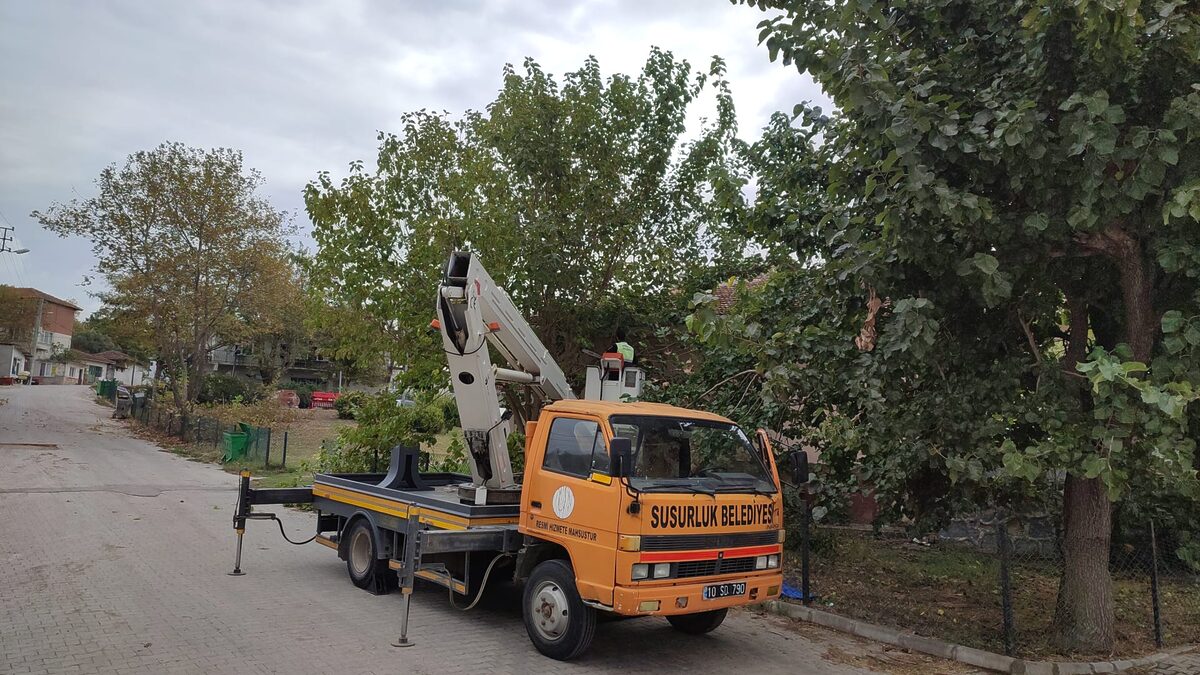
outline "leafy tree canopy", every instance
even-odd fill
[[[166,142],[155,149],[131,154],[123,165],[104,168],[96,182],[96,195],[31,214],[59,236],[80,236],[91,240],[98,270],[112,290],[100,296],[112,311],[137,327],[130,330],[147,338],[172,379],[176,402],[195,402],[201,388],[200,374],[207,367],[207,356],[222,334],[236,330],[251,305],[253,290],[264,287],[286,256],[286,217],[256,193],[263,180],[255,170],[245,168],[240,152],[226,149],[203,150]]]
[[[93,354],[106,351],[118,350],[116,343],[106,334],[97,330],[90,328],[83,322],[76,322],[76,327],[71,339],[72,348],[85,353]]]
[[[13,286],[0,285],[0,305],[4,310],[0,315],[0,341],[26,345],[27,349],[31,338],[36,319],[37,305],[36,300],[25,297]]]
[[[777,116],[750,154],[761,185],[751,231],[791,259],[732,315],[723,316],[703,297],[690,323],[702,339],[753,358],[777,427],[817,444],[848,490],[864,480],[878,488],[888,512],[936,524],[961,503],[1022,503],[1063,472],[1064,564],[1057,627],[1064,648],[1104,652],[1112,643],[1112,606],[1107,564],[1112,499],[1168,517],[1171,505],[1197,498],[1195,447],[1200,348],[1200,7],[1180,2],[942,0],[930,3],[886,2],[824,3],[752,0],[747,3],[771,11],[759,34],[772,56],[814,76],[838,105],[828,116],[801,104],[793,120]]]
[[[603,76],[594,58],[558,81],[530,59],[520,69],[505,67],[499,96],[482,111],[468,111],[459,117],[425,111],[406,114],[401,131],[382,134],[374,172],[357,161],[339,183],[323,172],[305,191],[318,249],[309,274],[320,296],[352,317],[342,326],[345,351],[385,353],[423,379],[445,366],[439,343],[427,328],[434,313],[434,290],[452,250],[473,250],[513,298],[567,372],[575,372],[582,348],[608,347],[617,326],[686,291],[691,273],[709,263],[740,259],[745,239],[733,225],[741,214],[744,171],[738,156],[734,110],[721,59],[714,58],[707,72],[695,73],[689,64],[655,48],[640,74]],[[685,120],[706,93],[715,100],[716,117],[688,135]]]

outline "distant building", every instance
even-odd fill
[[[81,308],[69,301],[61,299],[34,288],[14,288],[18,297],[37,304],[30,316],[30,325],[19,329],[0,343],[0,375],[18,376],[27,370],[35,381],[42,382],[44,377],[47,382],[68,377],[69,366],[49,360],[54,356],[69,351],[76,317]]]
[[[107,366],[104,371],[102,379],[117,380],[120,384],[133,386],[148,383],[153,377],[153,363],[143,363],[131,356],[122,352],[110,350],[91,355],[91,356],[107,361]]]
[[[271,360],[266,369],[275,371],[280,382],[288,381],[307,382],[317,386],[327,386],[337,379],[336,364],[314,350],[300,357],[294,357],[284,350],[278,350],[276,354],[267,356],[256,352],[252,346],[222,345],[212,349],[208,357],[212,372],[237,375],[255,381],[263,381],[263,357]]]

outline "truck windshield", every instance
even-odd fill
[[[615,436],[630,438],[633,452],[633,469],[629,481],[632,488],[645,491],[696,492],[707,493],[727,492],[772,493],[776,490],[769,470],[757,450],[738,426],[725,423],[670,417],[621,415],[611,417],[609,421]]]

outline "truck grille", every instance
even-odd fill
[[[731,548],[772,544],[778,542],[778,535],[776,529],[757,532],[743,533],[680,535],[650,535],[642,537],[641,551],[668,551]]]
[[[755,557],[744,557],[739,558],[697,561],[687,561],[676,563],[676,578],[685,578],[703,576],[709,576],[721,574],[732,574],[749,572],[754,570]]]

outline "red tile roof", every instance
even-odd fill
[[[76,310],[80,311],[83,309],[72,302],[60,299],[37,289],[26,287],[16,287],[14,290],[23,298],[37,298]]]
[[[113,350],[109,350],[92,355],[96,357],[101,357],[113,363],[124,361],[127,362],[136,362],[135,358],[122,352]]]

